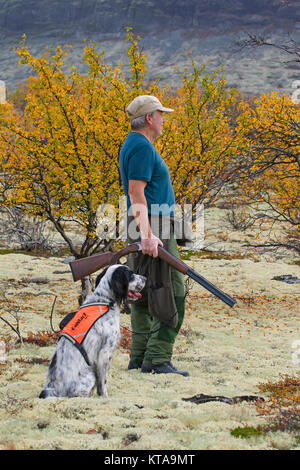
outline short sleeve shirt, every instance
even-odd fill
[[[145,195],[148,205],[148,212],[152,214],[174,215],[174,210],[175,200],[174,193],[169,173],[168,167],[151,142],[143,135],[137,132],[130,132],[125,141],[122,147],[119,158],[121,176],[124,190],[127,200],[127,209],[131,208],[128,193],[129,180],[141,180],[147,182],[145,189]]]

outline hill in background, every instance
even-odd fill
[[[18,58],[13,49],[19,42],[25,32],[30,50],[36,54],[42,53],[47,47],[51,49],[58,45],[72,44],[72,50],[68,61],[82,70],[81,59],[85,39],[95,41],[99,44],[99,50],[105,50],[107,59],[112,64],[123,63],[126,71],[127,62],[125,38],[127,25],[133,27],[133,32],[142,36],[141,44],[148,58],[148,67],[147,78],[151,80],[160,76],[162,80],[176,87],[180,82],[179,71],[189,63],[189,52],[197,63],[207,63],[209,71],[224,65],[224,73],[229,85],[235,87],[244,92],[259,94],[271,91],[292,93],[292,82],[300,78],[299,65],[292,62],[286,63],[291,58],[285,56],[275,49],[263,47],[256,50],[240,50],[235,44],[239,39],[247,37],[247,32],[266,36],[276,42],[286,42],[289,36],[299,41],[300,33],[299,23],[300,1],[292,0],[286,3],[281,0],[188,0],[141,1],[137,0],[66,0],[0,0],[0,61],[1,65],[0,79],[5,80],[9,89],[14,88],[31,73],[27,67],[17,65]]]

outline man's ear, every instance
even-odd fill
[[[147,124],[151,124],[152,122],[153,115],[152,113],[148,113],[147,115],[146,113],[145,120]]]

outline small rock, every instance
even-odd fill
[[[127,434],[122,440],[123,445],[127,446],[134,442],[139,440],[139,436],[135,433],[129,433],[131,434]]]
[[[282,275],[273,277],[272,280],[282,281],[290,284],[299,283],[300,281],[300,279],[295,276],[291,275],[292,274],[288,274],[286,275]]]

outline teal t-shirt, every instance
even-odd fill
[[[148,205],[148,212],[152,214],[174,215],[175,197],[169,173],[168,167],[151,142],[143,135],[137,132],[130,132],[125,141],[120,152],[119,159],[121,176],[124,190],[127,200],[127,210],[129,210],[131,204],[128,194],[128,180],[140,180],[148,182],[145,188],[145,195]]]

